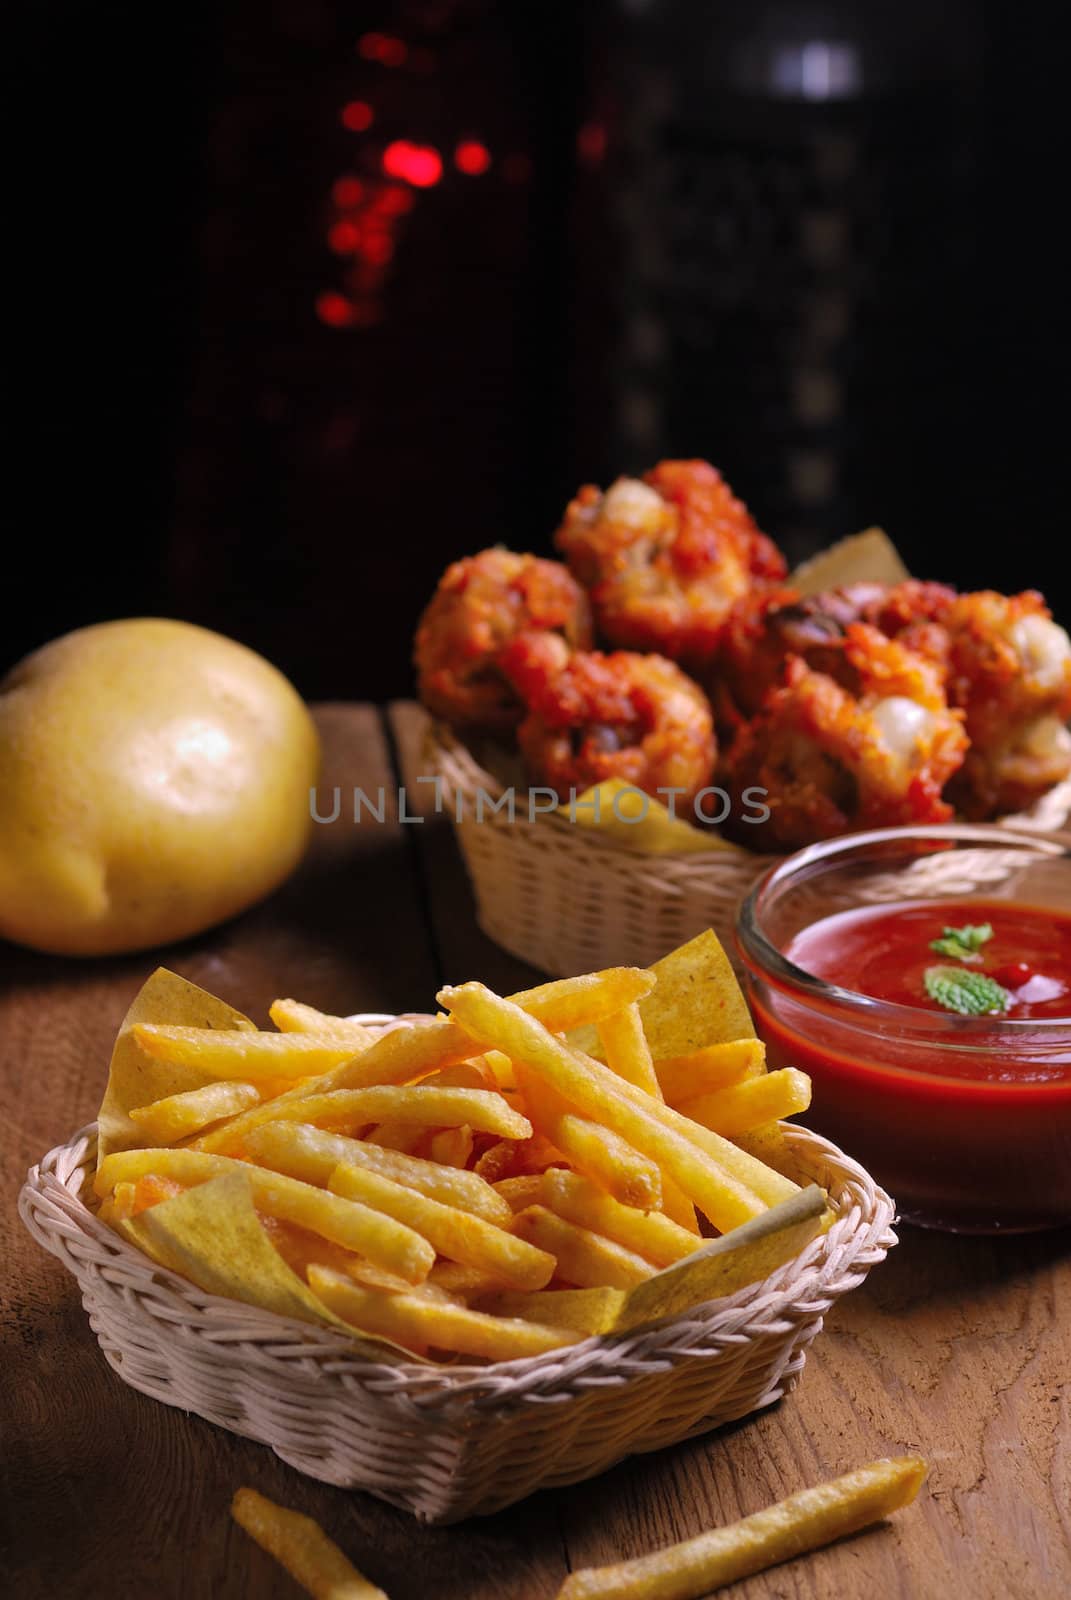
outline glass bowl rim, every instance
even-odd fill
[[[766,892],[807,867],[883,842],[907,844],[930,839],[979,844],[1025,846],[1040,856],[1071,860],[1071,832],[1022,831],[997,824],[952,823],[878,829],[846,834],[804,847],[764,871],[741,903],[736,922],[736,941],[747,964],[799,999],[816,1003],[826,1012],[857,1023],[880,1019],[915,1033],[928,1032],[932,1046],[934,1033],[947,1030],[956,1036],[940,1042],[940,1048],[958,1050],[992,1049],[994,1034],[1009,1044],[1071,1028],[1071,1015],[1060,1017],[1007,1019],[992,1015],[972,1016],[940,1012],[876,998],[826,981],[789,961],[768,938],[760,925],[760,903]],[[971,1034],[985,1036],[985,1042],[971,1042]]]

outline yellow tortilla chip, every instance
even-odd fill
[[[794,1257],[822,1231],[826,1210],[826,1195],[813,1184],[750,1221],[701,1246],[695,1252],[629,1290],[614,1326],[615,1331],[627,1330],[717,1298],[721,1298],[763,1278]]]
[[[910,575],[892,542],[881,528],[874,527],[844,539],[801,564],[789,578],[788,583],[806,596],[854,583],[867,581],[895,585],[908,579]]]
[[[349,1329],[314,1294],[274,1247],[255,1210],[249,1180],[239,1172],[214,1178],[147,1209],[117,1225],[124,1236],[154,1260],[211,1293],[305,1321],[324,1322]]]
[[[200,1088],[215,1080],[212,1076],[184,1066],[173,1065],[150,1058],[136,1043],[132,1031],[136,1024],[149,1023],[255,1031],[253,1022],[231,1007],[170,970],[159,967],[144,984],[131,1005],[120,1028],[112,1054],[107,1087],[98,1116],[98,1164],[110,1151],[144,1147],[148,1141],[143,1130],[129,1118],[128,1111],[180,1092]]]
[[[334,1314],[274,1247],[256,1212],[249,1180],[240,1172],[212,1179],[116,1224],[118,1231],[153,1260],[193,1282],[207,1292],[306,1322],[329,1325],[357,1341],[381,1347],[415,1362],[423,1359],[385,1338],[359,1332]]]
[[[640,1017],[654,1059],[688,1054],[708,1045],[756,1037],[754,1025],[737,978],[722,945],[712,930],[706,930],[650,967],[657,980],[655,988],[639,1002]],[[606,1059],[594,1026],[571,1031],[567,1039],[575,1047],[600,1060]]]
[[[647,795],[625,780],[613,778],[587,789],[574,802],[560,806],[557,813],[575,825],[595,830],[599,834],[648,854],[695,853],[714,851],[740,852],[742,848],[717,834],[713,828],[696,826],[684,815],[672,816],[662,801]]]

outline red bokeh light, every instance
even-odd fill
[[[377,209],[387,216],[401,215],[410,211],[414,203],[414,198],[409,190],[399,184],[391,184],[385,186],[377,197],[375,204]]]
[[[582,126],[578,132],[577,141],[578,152],[582,160],[589,165],[598,165],[605,155],[607,146],[607,130],[601,123],[591,122]]]
[[[430,187],[438,183],[442,175],[442,160],[437,150],[431,146],[420,146],[405,140],[391,142],[385,149],[382,158],[382,170],[389,176],[402,179],[418,188]]]
[[[455,165],[462,173],[472,176],[481,175],[487,171],[491,163],[490,152],[482,142],[470,139],[461,141],[456,147],[454,154]]]
[[[329,327],[338,328],[350,326],[354,320],[354,307],[346,297],[334,291],[325,291],[318,296],[315,305],[316,314],[320,321]]]
[[[378,61],[385,66],[394,67],[402,65],[408,56],[408,48],[402,39],[376,32],[370,32],[361,36],[358,42],[358,52],[364,59]]]
[[[374,110],[367,102],[356,100],[348,103],[343,107],[341,114],[341,121],[344,127],[353,132],[363,132],[371,126],[374,120]]]
[[[340,255],[351,254],[357,250],[361,242],[361,230],[353,223],[347,220],[340,220],[332,225],[328,232],[328,243],[332,251]]]
[[[364,184],[355,177],[347,175],[337,179],[332,188],[332,197],[336,206],[341,209],[347,209],[357,206],[364,197]]]
[[[384,265],[392,259],[394,252],[394,244],[387,234],[377,234],[367,240],[363,248],[362,253],[368,261],[376,265]]]

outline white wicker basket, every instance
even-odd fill
[[[529,820],[517,809],[513,818],[485,804],[503,793],[502,779],[483,766],[471,750],[442,725],[430,725],[426,748],[427,768],[438,775],[475,894],[478,922],[485,933],[508,952],[553,975],[567,976],[611,965],[648,965],[709,927],[714,930],[735,962],[734,928],[739,905],[763,872],[782,857],[735,850],[653,855],[573,824],[553,811]],[[1011,826],[1049,832],[1063,827],[1071,807],[1070,780],[1052,790],[1031,811],[1001,820]]]
[[[541,1489],[590,1478],[628,1455],[656,1449],[697,1435],[768,1405],[796,1386],[809,1347],[835,1298],[856,1287],[895,1242],[893,1203],[860,1167],[812,1132],[785,1125],[796,1177],[826,1187],[837,1215],[828,1232],[760,1283],[639,1330],[596,1338],[541,1356],[485,1366],[437,1366],[405,1360],[380,1346],[214,1296],[155,1264],[98,1220],[80,1198],[95,1166],[96,1130],[92,1123],[29,1171],[18,1206],[30,1233],[73,1273],[105,1358],[123,1380],[141,1392],[271,1446],[282,1459],[315,1479],[372,1493],[434,1524],[490,1513]]]

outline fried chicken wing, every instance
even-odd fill
[[[734,607],[718,651],[714,677],[722,689],[717,708],[730,720],[734,712],[746,718],[758,712],[770,690],[780,682],[788,656],[799,656],[812,669],[855,691],[858,676],[846,651],[847,629],[855,622],[868,623],[946,670],[949,640],[940,623],[957,597],[945,585],[909,580],[893,587],[877,583],[859,583],[804,598],[788,587],[748,596]]]
[[[583,487],[568,508],[555,540],[577,578],[590,592],[598,629],[612,644],[630,649],[655,651],[698,671],[709,665],[732,606],[757,585],[771,585],[785,576],[785,561],[715,469],[706,462],[666,460],[640,478],[620,478],[604,493],[591,484]]]
[[[989,590],[958,597],[942,621],[948,636],[949,700],[963,708],[970,749],[948,792],[962,814],[975,820],[1023,810],[1071,773],[1071,737],[1066,726],[1071,714],[1071,638],[1053,619],[1041,595],[1031,590],[1009,598]]]
[[[495,547],[453,563],[444,574],[417,627],[415,653],[420,698],[428,709],[458,728],[471,732],[504,733],[516,728],[525,709],[497,665],[498,654],[509,641],[525,630],[546,630],[560,636],[570,647],[587,648],[593,640],[590,607],[585,593],[563,564]]]
[[[704,693],[675,664],[659,656],[628,653],[570,652],[564,641],[552,634],[519,635],[502,653],[499,664],[528,709],[517,735],[532,780],[553,789],[561,801],[609,778],[619,778],[655,797],[659,788],[678,790],[682,807],[691,804],[700,790],[710,783],[716,752],[711,709]]]
[[[855,684],[851,689],[796,655],[789,655],[781,686],[768,693],[761,712],[741,725],[725,758],[721,780],[734,800],[727,826],[749,843],[775,849],[791,849],[846,832],[875,827],[947,820],[952,812],[941,791],[963,761],[967,745],[960,712],[948,708],[938,667],[867,624],[852,622],[844,629],[843,664]],[[739,822],[746,813],[745,790],[764,790],[770,817],[762,822]]]

